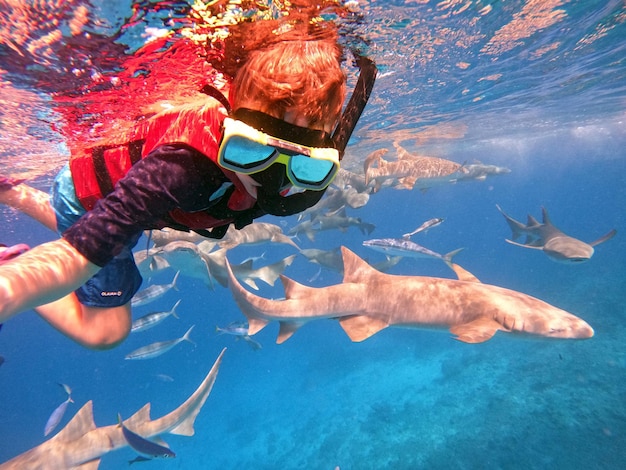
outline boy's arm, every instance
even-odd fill
[[[101,268],[90,262],[64,239],[60,239],[35,247],[16,258],[0,266],[0,323],[21,312],[56,300],[72,292],[83,284]]]

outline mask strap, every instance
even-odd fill
[[[228,100],[224,94],[219,90],[215,87],[209,84],[205,84],[200,90],[200,92],[209,96],[215,99],[221,103],[230,115],[231,110],[231,106]]]

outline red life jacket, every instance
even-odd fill
[[[112,191],[116,183],[126,174],[133,164],[145,157],[159,145],[180,143],[188,145],[215,162],[217,158],[222,123],[227,114],[226,110],[215,101],[209,98],[201,104],[187,105],[162,112],[137,124],[126,136],[122,137],[122,143],[107,144],[76,151],[71,157],[69,163],[78,199],[86,210],[91,210],[97,201]],[[219,219],[203,211],[190,213],[177,209],[170,213],[171,218],[180,226],[175,228],[204,229],[230,224],[234,219]],[[235,187],[227,202],[227,207],[234,211],[242,211],[253,208],[256,201],[246,190],[243,184],[234,172],[224,169],[220,169]]]

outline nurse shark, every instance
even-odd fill
[[[117,424],[96,428],[93,417],[92,401],[88,401],[59,433],[47,441],[0,465],[0,470],[33,470],[37,469],[94,470],[98,468],[101,457],[108,453],[129,445],[123,433],[123,427]],[[189,436],[194,435],[194,422],[211,391],[225,350],[222,350],[206,377],[194,393],[182,404],[170,413],[155,420],[150,419],[150,402],[132,416],[123,422],[124,426],[146,439],[166,433]]]
[[[469,343],[480,343],[488,340],[498,331],[535,335],[551,338],[591,338],[594,330],[582,319],[538,299],[516,291],[482,283],[458,265],[452,265],[460,280],[429,277],[390,275],[377,271],[347,248],[343,247],[344,276],[342,284],[319,288],[307,287],[281,275],[285,291],[285,300],[270,300],[255,295],[245,290],[236,279],[229,267],[229,286],[236,302],[249,321],[249,335],[254,335],[272,321],[278,321],[280,325],[277,344],[288,340],[298,328],[312,320],[326,318],[336,319],[352,341],[363,341],[388,326],[423,328],[448,328],[457,340]]]
[[[618,232],[614,229],[592,243],[587,243],[567,235],[553,225],[550,220],[546,209],[542,207],[543,223],[539,223],[536,219],[529,215],[527,225],[513,219],[502,210],[500,206],[496,204],[497,208],[505,218],[512,231],[512,240],[505,240],[510,244],[544,251],[548,257],[556,261],[570,264],[583,262],[589,260],[595,251],[593,247],[610,239]],[[513,241],[525,234],[527,238],[523,244]]]

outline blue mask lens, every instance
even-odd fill
[[[226,162],[235,165],[240,168],[244,169],[261,165],[275,155],[276,151],[274,148],[258,143],[244,137],[237,136],[233,136],[229,141],[223,157]]]
[[[323,182],[330,174],[334,167],[333,162],[326,160],[315,159],[302,155],[295,155],[291,157],[289,164],[289,170],[295,180],[303,183],[314,184]]]

